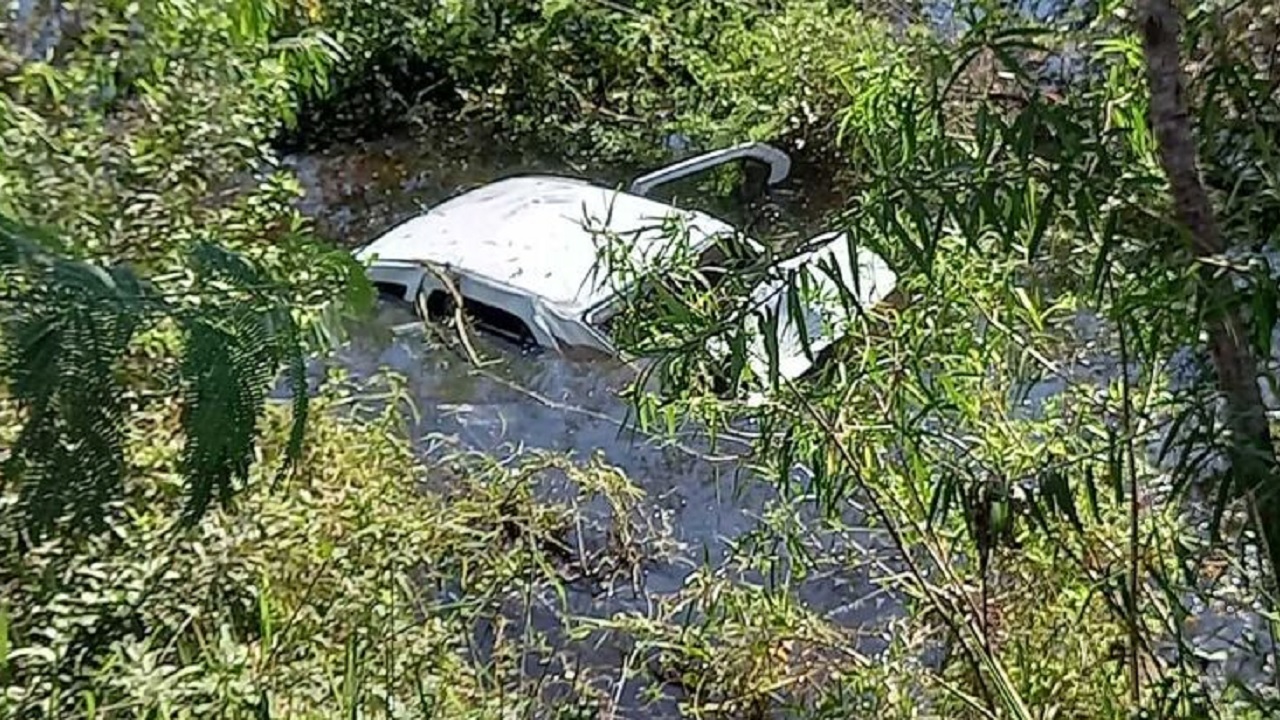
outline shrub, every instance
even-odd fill
[[[398,404],[362,422],[339,419],[337,410],[351,400],[326,393],[312,418],[298,470],[277,484],[268,462],[238,497],[235,509],[213,511],[191,531],[174,524],[182,501],[177,428],[172,404],[155,404],[130,431],[137,488],[109,532],[81,545],[54,538],[18,556],[13,539],[23,531],[11,513],[0,514],[0,582],[7,611],[8,663],[0,668],[6,717],[348,717],[355,711],[388,717],[505,717],[538,700],[542,682],[529,674],[523,658],[539,651],[543,629],[516,632],[532,605],[555,595],[564,574],[608,566],[566,544],[578,522],[574,508],[597,502],[610,510],[618,540],[597,550],[634,558],[650,538],[635,525],[637,492],[618,472],[594,462],[577,464],[552,456],[531,456],[510,467],[463,454],[428,466],[416,460],[403,435]],[[279,456],[289,435],[289,417],[277,408],[268,416],[264,457]],[[553,481],[561,484],[560,500],[537,499],[534,489]],[[499,628],[483,650],[485,623]]]

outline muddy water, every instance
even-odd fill
[[[567,164],[557,157],[493,145],[483,127],[465,127],[357,144],[333,146],[321,152],[289,156],[283,161],[299,175],[305,193],[300,208],[316,220],[322,234],[353,246],[363,244],[428,207],[466,190],[507,176],[536,173],[568,175],[615,187],[650,168]],[[705,211],[758,234],[775,237],[817,233],[823,228],[822,220],[838,200],[828,187],[808,192],[794,179],[771,189],[767,198],[756,198],[748,205],[729,198],[709,197],[690,181],[681,181],[654,192],[655,197]],[[806,170],[799,166],[793,176]]]
[[[480,353],[499,362],[480,369],[424,332],[408,307],[383,304],[378,318],[327,362],[340,364],[357,384],[375,385],[378,374],[390,370],[402,376],[417,412],[411,430],[423,453],[441,444],[507,456],[520,449],[568,452],[583,458],[599,452],[646,492],[646,508],[656,526],[668,528],[674,547],[668,555],[646,563],[638,589],[603,595],[582,590],[571,592],[569,613],[605,618],[615,612],[647,612],[654,596],[676,592],[697,567],[722,567],[737,542],[759,527],[759,519],[777,498],[769,484],[749,473],[736,455],[745,448],[727,441],[714,448],[696,436],[660,441],[628,430],[628,409],[617,393],[631,379],[630,370],[610,360],[571,358],[548,352],[523,352],[497,340],[474,337]],[[536,172],[566,173],[614,185],[631,173],[615,169],[564,167],[544,158],[505,154],[464,137],[449,141],[400,139],[288,159],[307,187],[302,209],[316,218],[325,233],[357,246],[422,210],[464,189],[512,174]],[[804,540],[825,563],[794,588],[811,607],[849,629],[868,628],[893,613],[893,604],[868,581],[863,562],[849,562],[850,553],[880,545],[877,534],[856,528],[839,534],[816,532]],[[787,199],[801,197],[782,187],[767,221],[799,228],[814,221],[813,211]],[[617,667],[623,658],[606,645],[586,651],[586,661],[598,667]],[[619,697],[634,706],[641,685],[635,684]],[[645,717],[674,713],[671,706],[645,710]],[[748,579],[765,580],[759,573],[748,573]],[[857,525],[856,511],[845,519]],[[785,574],[770,581],[785,582]]]
[[[430,331],[414,330],[416,319],[408,306],[383,304],[375,327],[357,335],[329,361],[342,366],[356,386],[380,390],[379,374],[389,370],[405,378],[404,390],[416,409],[410,426],[419,449],[427,456],[439,448],[480,450],[505,459],[522,450],[568,452],[582,460],[598,452],[646,492],[642,513],[663,536],[664,552],[643,562],[635,587],[623,576],[604,593],[596,583],[568,584],[567,607],[550,592],[531,609],[535,628],[561,641],[560,622],[565,617],[610,618],[620,613],[652,615],[656,600],[682,589],[691,573],[707,567],[724,576],[761,584],[787,585],[812,609],[850,631],[850,645],[871,653],[886,643],[877,633],[880,622],[896,615],[897,606],[869,580],[868,557],[889,555],[880,535],[857,527],[836,533],[812,529],[799,539],[816,559],[803,581],[791,581],[785,553],[774,551],[781,572],[774,577],[730,563],[738,543],[760,528],[760,519],[778,499],[769,484],[747,472],[732,452],[741,448],[728,441],[713,448],[696,435],[678,438],[679,445],[630,432],[626,423],[627,407],[617,393],[632,377],[630,369],[605,360],[569,359],[550,352],[525,353],[499,340],[472,337],[479,353],[500,363],[478,369],[460,352],[432,338]],[[561,650],[594,674],[613,696],[619,670],[626,661],[626,640],[598,633],[584,643],[565,643]],[[653,679],[644,675],[630,680],[617,695],[619,717],[678,717],[679,689],[667,688],[656,706],[641,698]],[[583,508],[587,526],[582,532],[589,547],[600,548],[608,543],[607,513],[603,507]],[[493,645],[479,628],[477,646]],[[857,525],[857,513],[851,511],[844,520]],[[855,559],[866,548],[868,559]]]

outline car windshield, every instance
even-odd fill
[[[759,254],[761,248],[754,240],[742,235],[716,237],[710,247],[703,250],[697,261],[698,281],[714,286],[729,270],[749,262]],[[615,295],[584,314],[584,320],[611,340],[615,337],[614,331],[617,318],[630,296],[631,301],[641,300],[656,290],[651,272],[640,279],[638,286]],[[669,273],[663,282],[677,293],[689,289],[687,284],[695,281],[693,276],[683,273]]]
[[[758,378],[769,378],[772,362],[779,377],[793,379],[805,374],[824,351],[847,333],[857,311],[854,307],[871,308],[890,294],[896,286],[896,275],[880,257],[866,249],[854,247],[847,233],[833,232],[812,239],[809,243],[814,249],[780,263],[774,276],[761,283],[751,294],[752,305],[758,309],[756,331],[749,348],[748,362]],[[774,333],[776,356],[771,359],[766,336]]]

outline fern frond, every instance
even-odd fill
[[[213,307],[206,305],[182,321],[187,345],[182,365],[184,396],[182,423],[187,439],[182,465],[189,485],[187,520],[199,519],[215,498],[225,504],[248,475],[257,438],[257,424],[265,405],[267,388],[283,361],[287,361],[287,374],[294,397],[293,424],[280,473],[285,473],[301,453],[309,404],[300,332],[279,289],[243,258],[213,245],[199,245],[192,253],[198,288],[227,290]]]
[[[215,498],[222,504],[230,500],[237,483],[247,477],[252,461],[257,422],[265,401],[265,390],[275,366],[267,331],[261,317],[237,307],[223,318],[211,318],[200,315],[191,316],[183,323],[186,345],[181,371],[185,388],[181,421],[187,439],[181,464],[189,486],[186,516],[188,521],[199,520]]]
[[[38,539],[62,520],[90,531],[102,528],[105,506],[120,495],[125,471],[123,417],[116,368],[138,326],[144,286],[126,269],[103,270],[80,262],[43,257],[14,243],[6,248],[7,271],[28,271],[24,282],[8,284],[21,292],[5,313],[2,325],[6,341],[0,357],[0,371],[8,380],[12,399],[27,418],[0,482],[18,484],[19,511],[27,517],[30,532]]]
[[[292,423],[281,466],[276,477],[277,484],[293,468],[302,456],[306,427],[310,411],[310,395],[307,379],[306,364],[301,331],[290,317],[283,339],[288,360],[287,379],[293,400],[292,409]]]

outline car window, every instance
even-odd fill
[[[739,238],[724,238],[702,252],[698,264],[704,271],[704,277],[713,285],[718,282],[728,268],[732,267],[735,261],[747,256],[750,251],[750,246],[742,243]],[[584,314],[584,319],[588,324],[604,333],[607,338],[614,338],[613,330],[616,318],[622,309],[625,298],[616,296]],[[643,293],[652,291],[652,285],[642,280],[639,291]]]
[[[406,300],[408,295],[408,290],[407,286],[401,283],[378,281],[373,283],[379,297],[388,298],[399,300]]]
[[[478,328],[525,347],[536,345],[536,338],[526,322],[513,313],[498,307],[480,302],[470,298],[463,298],[463,312]],[[454,316],[456,306],[452,297],[444,291],[438,289],[431,292],[426,299],[426,308],[429,319],[449,321]]]
[[[696,174],[674,180],[655,188],[649,196],[653,198],[680,208],[697,210],[726,221],[738,227],[743,227],[752,223],[755,219],[750,211],[752,202],[764,196],[767,190],[768,166],[757,161],[745,160],[717,166]]]

